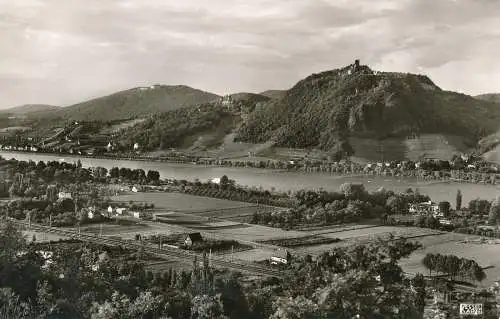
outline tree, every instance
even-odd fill
[[[418,273],[412,280],[412,285],[414,290],[415,296],[415,304],[417,307],[418,311],[422,314],[423,314],[426,303],[426,284],[424,276],[422,274]]]
[[[367,194],[363,184],[361,184],[343,183],[340,188],[342,193],[344,193],[345,198],[350,199],[359,199],[361,200],[365,198]]]
[[[490,208],[488,219],[488,224],[491,225],[497,225],[500,219],[500,196],[498,196],[493,202]]]
[[[460,210],[462,205],[462,194],[460,190],[457,190],[456,199],[456,207],[455,205],[456,210]]]
[[[151,182],[155,182],[159,181],[160,177],[160,175],[158,171],[150,170],[147,173],[147,180]]]
[[[229,184],[229,178],[225,175],[223,175],[220,180],[220,184],[221,188],[226,188]]]
[[[278,298],[273,305],[275,310],[274,314],[269,319],[308,319],[317,318],[316,314],[318,313],[319,307],[317,304],[303,296],[299,296],[295,298]]]
[[[409,206],[408,202],[404,196],[398,195],[393,195],[387,199],[386,205],[392,214],[407,214],[409,210]]]
[[[451,204],[447,201],[442,201],[438,203],[439,208],[439,212],[445,217],[447,217],[449,213]]]
[[[214,296],[204,295],[199,295],[201,296],[196,296],[192,299],[191,316],[192,319],[219,319],[228,318],[223,315],[223,306],[219,295]]]

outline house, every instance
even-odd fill
[[[443,225],[450,225],[452,224],[450,220],[442,218],[443,219],[439,219],[439,223]]]
[[[220,184],[220,178],[212,178],[211,181],[211,183],[218,184]]]
[[[428,214],[436,216],[439,212],[439,205],[430,201],[428,202],[424,202],[416,204],[412,202],[409,206],[409,213],[416,214]]]
[[[270,259],[271,264],[273,265],[284,264],[288,264],[290,255],[288,251],[289,250],[276,250],[273,255]]]
[[[141,216],[140,212],[132,212],[132,216],[135,218],[139,219]]]
[[[187,235],[184,241],[184,244],[188,247],[192,247],[193,244],[203,242],[203,239],[200,233],[198,232],[194,233],[191,233]]]
[[[135,151],[139,150],[140,145],[138,144],[140,143],[134,143],[133,148]]]
[[[118,215],[121,215],[126,212],[126,208],[116,208],[115,210]]]
[[[138,188],[135,186],[134,185],[131,189],[131,191],[137,193],[138,192]]]
[[[71,193],[67,192],[59,192],[58,194],[58,198],[61,199],[72,199],[72,197]]]
[[[95,215],[93,211],[89,210],[87,214],[87,215],[89,219],[93,219]]]
[[[108,214],[112,214],[113,210],[112,206],[109,206],[107,210],[108,212]]]

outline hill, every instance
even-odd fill
[[[20,116],[21,115],[26,115],[32,113],[40,113],[52,111],[60,109],[60,107],[58,106],[49,105],[41,104],[28,104],[20,106],[19,106],[6,109],[0,110],[0,113]]]
[[[473,146],[480,138],[497,131],[500,121],[500,108],[492,102],[482,101],[466,95],[442,90],[427,77],[421,75],[372,71],[369,67],[356,63],[347,67],[312,75],[300,81],[283,95],[281,99],[269,101],[267,105],[257,108],[243,124],[238,132],[236,140],[244,142],[259,143],[274,141],[277,146],[293,148],[315,148],[339,155],[351,154],[357,151],[353,144],[359,144],[358,149],[365,147],[367,143],[375,144],[388,139],[396,139],[405,144],[407,139],[418,139],[421,134],[449,135],[455,140],[461,140],[457,144]],[[432,149],[443,143],[433,143]],[[404,157],[408,144],[403,153],[397,157]],[[353,143],[353,139],[358,139],[357,143]]]
[[[271,99],[280,99],[285,95],[286,91],[287,90],[269,90],[259,93],[259,95],[265,96]]]
[[[243,92],[239,92],[241,93],[235,93],[230,95],[233,101],[237,102],[240,101],[250,101],[255,103],[268,101],[271,99],[265,95],[259,94]]]
[[[475,96],[475,98],[486,101],[500,103],[500,93],[490,93],[488,94],[483,94]]]
[[[236,127],[240,117],[217,103],[207,103],[197,106],[191,106],[153,115],[148,118],[144,121],[121,131],[113,140],[118,149],[123,151],[130,150],[135,143],[139,143],[141,150],[148,151],[166,150],[172,148],[179,148],[186,149],[196,147],[214,147],[219,145],[225,136]]]
[[[64,119],[92,121],[108,121],[124,119],[128,119],[140,116],[173,110],[188,106],[210,102],[219,98],[218,95],[206,92],[186,86],[181,85],[175,86],[155,85],[150,87],[139,87],[119,92],[67,107],[52,113],[51,116]]]

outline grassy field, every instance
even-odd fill
[[[413,254],[409,258],[402,261],[401,265],[406,272],[415,273],[419,272],[425,274],[429,274],[423,266],[421,262],[424,256],[428,253],[453,254],[462,257],[476,260],[481,267],[492,267],[485,270],[487,277],[480,285],[484,287],[489,287],[495,281],[500,279],[500,254],[497,253],[500,251],[500,244],[497,240],[480,244],[478,241],[481,237],[470,235],[449,233],[439,236],[431,236],[423,238],[419,240],[425,247]]]
[[[132,193],[134,194],[121,195],[112,197],[113,202],[114,201],[130,202],[128,201],[152,203],[155,205],[155,209],[170,210],[180,212],[205,212],[223,209],[246,207],[255,205],[249,203],[218,199],[208,197],[196,196],[179,193]]]
[[[33,238],[34,235],[37,243],[53,241],[57,241],[61,239],[66,239],[65,237],[56,235],[54,234],[47,233],[43,233],[31,231],[23,231],[24,236],[25,235],[28,242],[31,242]]]

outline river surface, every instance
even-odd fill
[[[491,200],[500,195],[500,185],[486,185],[465,183],[433,181],[421,181],[416,179],[374,176],[344,176],[322,173],[289,172],[276,170],[251,168],[240,168],[157,162],[123,160],[101,159],[62,155],[4,152],[0,150],[0,156],[7,159],[15,159],[25,161],[64,161],[72,163],[79,159],[84,167],[95,167],[100,166],[109,169],[113,167],[127,167],[132,169],[155,170],[159,171],[161,178],[182,179],[193,181],[197,179],[204,181],[225,175],[234,180],[240,185],[252,186],[283,191],[294,191],[302,189],[322,189],[330,191],[338,191],[341,185],[346,182],[363,183],[368,190],[372,191],[382,187],[396,191],[403,191],[410,187],[419,189],[421,193],[429,195],[433,201],[449,201],[454,208],[456,191],[460,189],[463,196],[463,205],[467,205],[471,199],[478,198]]]

